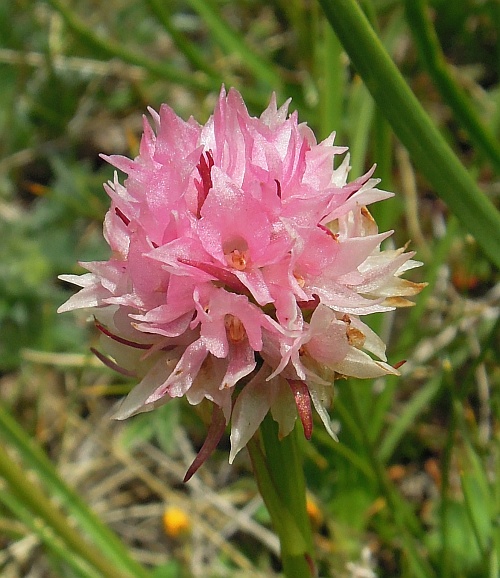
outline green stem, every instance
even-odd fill
[[[0,474],[8,484],[12,494],[16,497],[37,516],[43,519],[47,525],[51,527],[69,548],[96,569],[105,578],[116,578],[118,567],[103,556],[101,552],[88,542],[69,524],[68,520],[29,478],[16,462],[12,460],[0,444]],[[122,576],[133,576],[120,570]]]
[[[298,437],[301,427],[297,427],[286,437],[279,441],[277,425],[269,415],[264,420],[260,429],[263,448],[255,438],[248,443],[248,449],[259,489],[270,514],[273,526],[279,537],[281,546],[281,555],[284,575],[288,578],[308,578],[314,576],[313,549],[313,541],[311,528],[306,508],[306,486]]]
[[[500,267],[500,214],[479,187],[446,142],[402,77],[396,66],[389,56],[355,0],[319,0],[329,21],[380,109],[401,141],[408,150],[417,167],[477,241],[491,261]]]
[[[409,28],[418,47],[420,56],[427,70],[443,98],[453,110],[457,118],[465,128],[474,144],[486,154],[496,170],[500,170],[500,145],[498,141],[481,119],[477,113],[464,90],[458,85],[451,72],[441,48],[437,35],[427,12],[426,0],[405,0],[406,11]]]

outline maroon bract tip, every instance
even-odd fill
[[[306,383],[300,380],[287,380],[291,388],[295,401],[298,413],[302,423],[306,439],[310,440],[312,434],[313,422],[309,390]]]
[[[275,180],[277,188],[277,195],[281,200],[282,195],[281,184],[276,178]]]
[[[141,349],[146,350],[151,348],[153,344],[146,344],[134,342],[121,337],[114,334],[110,331],[96,319],[94,319],[94,323],[97,329],[103,333],[103,334],[120,343],[137,349]]]
[[[200,180],[196,179],[195,182],[198,194],[198,212],[197,216],[200,217],[201,209],[210,190],[213,186],[211,175],[211,170],[214,165],[214,160],[211,151],[207,151],[201,154],[200,161],[196,167],[201,178]]]
[[[207,434],[207,436],[201,448],[193,462],[187,471],[183,480],[184,483],[188,481],[204,463],[216,448],[224,432],[226,425],[225,418],[223,412],[219,406],[213,405],[212,418]]]
[[[138,376],[134,373],[120,366],[115,362],[94,348],[90,348],[90,351],[105,365],[109,368],[127,377],[135,378]]]

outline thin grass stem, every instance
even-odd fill
[[[40,479],[51,494],[60,499],[80,525],[94,540],[98,547],[99,551],[113,561],[116,571],[123,569],[138,578],[148,578],[148,572],[130,556],[126,547],[112,531],[95,515],[76,492],[67,486],[58,475],[49,459],[39,447],[35,444],[7,411],[0,404],[0,436],[17,450],[23,459],[38,475]]]

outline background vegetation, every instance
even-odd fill
[[[88,351],[96,337],[84,315],[56,315],[56,309],[74,290],[56,281],[59,273],[82,272],[76,262],[107,257],[100,226],[109,202],[101,186],[113,173],[97,154],[137,154],[143,112],[166,102],[185,118],[191,115],[204,123],[214,104],[222,82],[241,91],[252,113],[260,114],[274,89],[280,103],[292,95],[292,105],[322,139],[335,129],[338,143],[350,146],[353,179],[377,161],[382,186],[398,194],[373,209],[381,230],[395,229],[394,242],[398,246],[409,240],[424,264],[411,278],[430,282],[413,309],[368,320],[386,338],[391,364],[406,358],[402,377],[369,382],[339,381],[332,417],[338,423],[340,443],[333,443],[318,423],[311,443],[304,443],[311,510],[321,577],[497,577],[499,573],[500,522],[499,429],[500,397],[500,290],[497,215],[492,207],[499,204],[500,64],[500,3],[496,0],[365,0],[358,2],[424,109],[466,171],[450,171],[437,155],[432,163],[424,156],[438,141],[430,131],[418,150],[411,147],[414,119],[403,115],[391,85],[383,93],[368,73],[380,63],[354,34],[351,48],[334,2],[323,2],[340,36],[335,36],[319,4],[302,0],[173,0],[10,0],[0,3],[0,419],[0,575],[7,577],[267,577],[279,573],[276,542],[244,456],[228,467],[228,439],[187,486],[180,481],[205,436],[204,415],[179,401],[121,424],[108,419],[115,401],[134,385],[100,365]]]

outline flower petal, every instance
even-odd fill
[[[239,452],[248,442],[254,434],[269,410],[274,400],[275,392],[265,380],[269,373],[269,368],[263,366],[252,380],[246,384],[236,401],[233,410],[231,428],[231,449],[228,463],[232,463]]]

